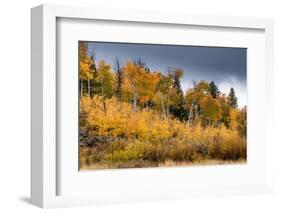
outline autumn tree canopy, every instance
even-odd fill
[[[217,127],[224,125],[225,127],[239,131],[241,135],[246,136],[246,108],[238,109],[238,99],[236,96],[234,88],[231,88],[228,95],[221,92],[214,81],[209,82],[202,80],[198,82],[194,82],[193,86],[186,91],[183,91],[181,85],[182,78],[185,72],[182,68],[168,68],[166,73],[159,71],[150,69],[142,59],[121,61],[117,58],[114,59],[113,66],[103,60],[96,62],[93,55],[89,55],[86,42],[80,42],[79,49],[80,89],[80,95],[97,96],[101,96],[104,101],[104,110],[106,110],[106,100],[114,96],[119,102],[120,107],[123,101],[132,105],[132,111],[136,111],[140,109],[149,109],[154,110],[159,113],[164,118],[174,118],[193,126],[200,124],[204,127],[212,126]]]

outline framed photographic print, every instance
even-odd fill
[[[270,192],[271,169],[270,164],[270,123],[273,99],[269,91],[272,87],[273,71],[273,20],[264,19],[152,13],[140,11],[112,11],[106,14],[96,8],[90,8],[44,5],[32,9],[32,132],[31,193],[32,203],[41,207],[51,207],[126,202],[139,202],[147,200],[164,200],[203,196],[237,195]]]

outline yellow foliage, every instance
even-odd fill
[[[156,88],[157,83],[159,80],[159,73],[153,72],[148,73],[145,69],[140,66],[135,64],[132,62],[127,62],[125,66],[124,67],[124,79],[122,87],[123,97],[126,101],[128,101],[132,100],[134,94],[137,94],[140,104],[144,104],[147,101],[153,98]]]
[[[80,102],[80,113],[86,115],[86,125],[88,128],[91,135],[108,136],[116,137],[120,136],[128,138],[137,138],[143,140],[147,140],[154,139],[158,140],[162,139],[166,139],[170,137],[171,133],[169,129],[169,120],[163,120],[160,114],[150,109],[144,109],[133,112],[132,106],[128,103],[122,103],[118,102],[116,98],[108,99],[103,100],[100,96],[95,96],[93,99],[87,96],[83,96]]]
[[[179,120],[170,118],[163,118],[160,112],[150,109],[146,109],[138,108],[135,112],[130,103],[122,102],[118,102],[116,98],[104,99],[98,95],[92,98],[88,96],[83,96],[80,101],[80,122],[83,120],[81,128],[86,127],[89,135],[107,138],[111,138],[113,142],[105,143],[101,143],[92,148],[87,149],[80,157],[82,165],[105,164],[105,168],[134,167],[149,165],[156,166],[162,162],[169,160],[177,162],[181,161],[186,162],[198,161],[210,159],[229,160],[233,160],[246,159],[246,139],[240,136],[237,130],[228,129],[223,125],[219,127],[208,127],[204,128],[199,124],[193,126]],[[233,117],[237,111],[233,109]]]
[[[80,42],[79,49],[79,59],[80,75],[80,79],[83,80],[88,80],[93,78],[93,74],[91,70],[91,66],[92,66],[94,62],[93,61],[89,56],[87,53],[88,49],[87,44],[84,42]]]
[[[238,125],[237,120],[237,119],[239,112],[238,110],[232,108],[230,111],[230,129],[235,130],[236,130]]]
[[[159,112],[149,109],[138,109],[137,111],[133,111],[131,104],[122,102],[118,102],[116,98],[107,99],[103,100],[99,95],[92,98],[85,96],[80,100],[80,113],[86,115],[86,125],[92,135],[107,136],[118,137],[118,136],[132,139],[136,138],[143,141],[150,140],[156,141],[159,140],[165,140],[171,138],[175,138],[184,139],[191,138],[195,141],[210,141],[210,138],[214,138],[215,136],[220,135],[225,138],[232,137],[237,134],[238,131],[226,129],[223,125],[219,128],[209,127],[204,129],[199,123],[194,127],[188,125],[188,124],[175,119],[168,118],[164,119]],[[231,113],[235,113],[234,109]]]

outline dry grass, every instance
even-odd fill
[[[230,160],[216,160],[210,159],[208,160],[203,160],[195,162],[177,162],[170,160],[168,160],[162,163],[157,164],[157,163],[146,162],[140,163],[136,163],[132,162],[128,163],[116,163],[110,164],[104,163],[100,163],[88,165],[84,165],[79,169],[83,171],[92,170],[109,169],[132,168],[142,168],[169,167],[177,167],[198,166],[203,166],[224,165],[243,164],[247,164],[245,159],[234,160],[236,161]]]

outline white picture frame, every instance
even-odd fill
[[[44,208],[83,205],[124,202],[136,202],[148,200],[156,200],[179,199],[190,197],[222,195],[235,195],[271,192],[271,168],[269,156],[270,144],[271,109],[274,101],[270,92],[273,87],[272,83],[274,78],[273,67],[273,21],[269,19],[226,17],[164,13],[157,13],[138,11],[107,10],[107,14],[96,8],[90,8],[66,6],[42,5],[31,9],[31,45],[32,63],[31,78],[32,82],[31,95],[32,99],[31,108],[32,115],[31,120],[31,199],[33,204]],[[266,133],[261,135],[264,139],[262,146],[268,148],[263,155],[264,166],[256,173],[250,175],[263,173],[263,178],[250,184],[246,181],[237,181],[232,185],[230,180],[220,185],[205,185],[201,187],[195,183],[193,188],[188,185],[178,188],[174,185],[170,185],[167,189],[159,190],[164,184],[160,181],[159,186],[146,195],[142,193],[137,193],[139,189],[135,188],[136,193],[131,189],[109,193],[109,191],[98,196],[85,194],[85,189],[78,194],[61,194],[59,189],[65,175],[60,175],[63,164],[59,164],[60,154],[57,142],[58,138],[57,125],[58,116],[57,111],[58,106],[57,93],[60,82],[57,77],[57,51],[58,47],[57,38],[58,20],[62,18],[71,20],[75,19],[91,21],[91,20],[112,21],[138,23],[151,23],[155,25],[170,26],[197,26],[201,27],[225,29],[230,32],[235,29],[263,31],[262,39],[265,43],[263,47],[264,53],[259,53],[264,56],[260,75],[266,78],[256,77],[266,85],[260,89],[264,94],[263,107],[267,109],[261,121],[266,127]],[[165,169],[157,169],[144,170],[122,170],[119,176],[124,179],[129,172],[132,178],[143,174],[148,175],[163,174],[163,170],[169,178],[173,178],[174,174],[186,176],[186,171],[194,173],[193,178],[199,177],[202,168],[196,172],[187,168]],[[227,169],[232,172],[248,169],[232,167]],[[210,174],[215,171],[220,172],[217,168],[210,168]],[[83,176],[90,176],[91,174],[84,173]],[[69,182],[67,186],[71,186],[74,182]],[[250,77],[251,82],[255,82],[251,75]],[[109,171],[107,175],[115,172]]]

